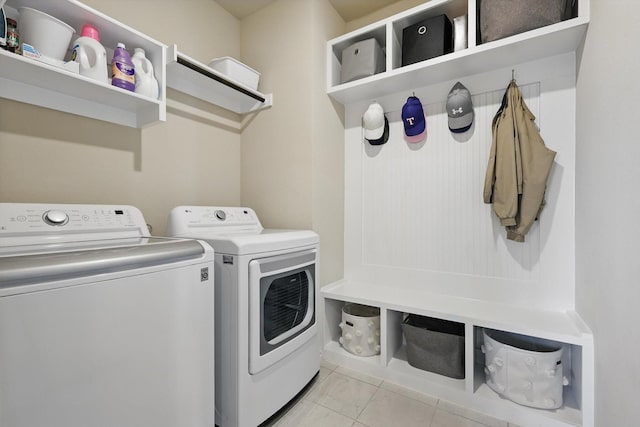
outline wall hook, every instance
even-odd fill
[[[515,71],[516,70],[512,69],[512,81],[515,81]]]

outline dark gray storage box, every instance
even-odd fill
[[[456,322],[410,314],[403,322],[402,327],[406,342],[407,358],[410,365],[419,369],[425,370],[457,379],[465,379],[465,329],[464,324]]]
[[[411,64],[449,53],[453,51],[453,41],[452,26],[451,22],[447,16],[443,14],[423,20],[413,25],[407,27],[403,29],[402,51],[402,66]]]
[[[381,72],[385,70],[385,57],[384,52],[375,38],[371,38],[354,43],[342,51],[341,64],[341,83],[344,83],[373,75]]]
[[[573,16],[574,0],[481,0],[479,4],[479,26],[482,43],[489,42],[556,23]]]

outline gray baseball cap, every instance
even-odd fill
[[[457,82],[449,92],[446,103],[446,108],[448,116],[448,126],[451,131],[457,133],[461,133],[467,131],[473,123],[474,113],[471,95],[468,89],[462,84],[462,83]]]

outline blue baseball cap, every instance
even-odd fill
[[[421,142],[426,136],[426,120],[421,101],[416,96],[410,96],[407,100],[402,109],[402,118],[406,137],[404,138],[409,142],[414,143]]]

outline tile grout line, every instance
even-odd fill
[[[358,414],[356,417],[355,421],[366,426],[369,426],[363,422],[359,421],[358,419],[362,414],[371,402],[373,398],[379,391],[381,387],[382,382],[378,385],[376,386],[376,390],[371,396],[365,404],[362,409]],[[360,380],[358,381],[365,382],[361,380]]]
[[[427,427],[431,427],[435,418],[437,410],[439,409],[438,407],[441,399],[440,398],[436,398],[436,404],[433,412],[431,418]]]
[[[309,399],[308,402],[319,406],[329,410],[337,414],[345,417],[349,419],[353,420],[352,426],[357,422],[364,425],[368,427],[367,425],[361,422],[357,419],[362,413],[366,408],[371,401],[371,399],[375,394],[380,387],[362,380],[346,374],[341,372],[337,372],[337,366],[336,369],[332,370],[329,375],[317,383],[319,384],[327,380],[329,376],[334,373],[338,375],[341,375],[351,379],[352,380],[358,381],[376,388],[377,390],[373,394],[366,402],[358,413],[355,418],[345,414],[337,411],[325,405],[321,402],[315,402]],[[307,400],[307,396],[306,396],[301,400]]]
[[[456,413],[445,408],[439,407],[439,405],[442,399],[438,398],[438,409],[439,409],[455,416],[457,416],[473,422],[481,425],[486,427],[490,427],[492,426],[469,416],[465,414],[460,413]],[[481,412],[471,411],[477,414],[482,416],[496,419],[490,415]],[[504,420],[498,420],[503,421],[507,424],[506,427],[510,427],[508,421]],[[458,406],[464,409],[464,407],[457,405]],[[452,402],[448,402],[451,403],[455,405],[456,404]]]
[[[337,371],[341,365],[337,365],[334,369],[330,370],[330,374],[334,373],[338,375],[342,375],[351,379],[376,387],[376,391],[367,401],[357,415],[355,419],[347,415],[343,414],[325,406],[321,403],[316,404],[351,419],[360,424],[367,425],[358,420],[358,419],[366,409],[371,402],[376,393],[381,390],[395,394],[399,396],[434,408],[432,416],[427,427],[430,427],[433,423],[437,410],[441,410],[449,414],[478,424],[485,427],[491,427],[491,425],[463,413],[456,413],[440,406],[442,399],[435,396],[428,395],[412,389],[404,387],[399,384],[388,382],[388,383],[408,391],[430,397],[434,398],[436,403],[432,405],[424,401],[402,393],[383,387],[383,385],[387,380],[366,374],[364,375],[376,380],[380,380],[379,384],[373,384],[360,378],[356,375],[349,375],[349,371],[358,372],[347,368],[345,371]],[[478,415],[492,417],[488,414],[477,412]],[[327,376],[321,381],[326,381]],[[507,427],[509,426],[507,421]]]

